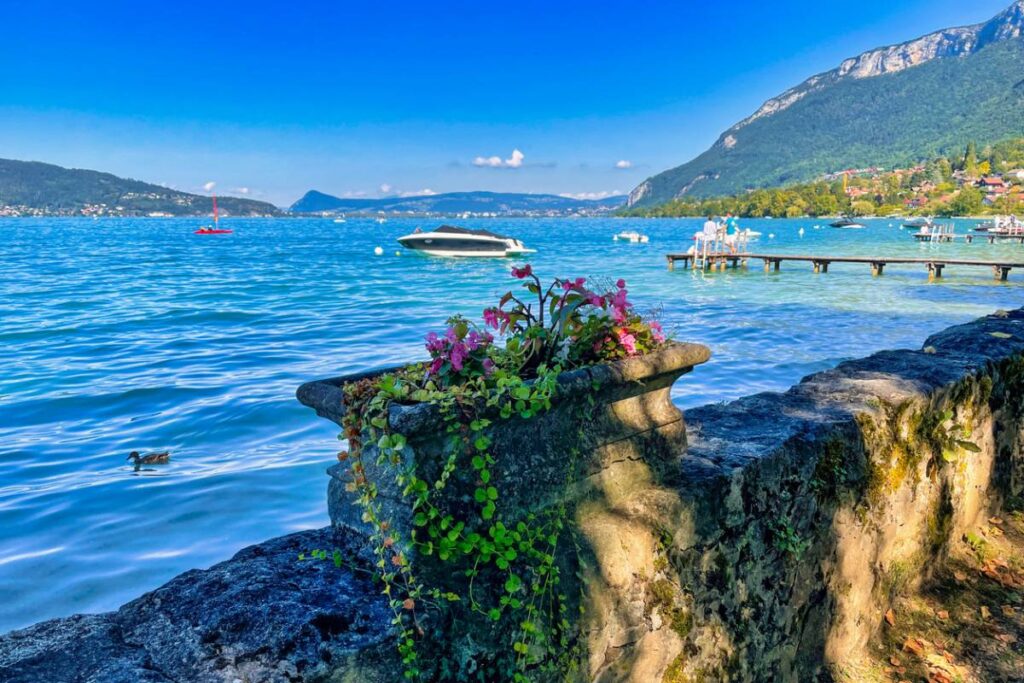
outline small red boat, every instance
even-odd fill
[[[219,220],[216,195],[214,194],[212,198],[213,200],[214,227],[205,226],[195,231],[194,234],[230,234],[234,231],[230,229],[220,229],[218,226]]]

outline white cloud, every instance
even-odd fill
[[[429,188],[424,188],[424,189],[413,191],[404,191],[398,193],[400,197],[427,196],[437,195],[437,192]]]
[[[615,168],[624,170],[632,167],[632,162],[628,160],[620,160],[615,163]]]
[[[598,200],[623,194],[623,193],[618,190],[611,191],[590,192],[574,193],[563,193],[559,196],[581,200]]]
[[[246,195],[250,194],[251,190],[247,187],[239,187],[234,189],[234,192],[239,194]]]
[[[379,187],[379,193],[383,195],[387,195],[392,194],[393,188],[390,184],[386,183],[382,183]]]
[[[473,165],[480,167],[499,168],[520,168],[523,164],[525,156],[518,148],[512,150],[511,156],[507,159],[503,159],[498,155],[487,157],[479,156],[473,159]]]
[[[346,191],[339,195],[343,198],[362,198],[367,196],[368,194],[366,191],[359,190],[355,191]]]
[[[213,181],[209,181],[203,185],[203,189],[207,192],[211,192],[217,184]]]

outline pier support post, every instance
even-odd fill
[[[942,276],[942,271],[945,264],[937,263],[928,263],[927,265],[929,273],[929,279],[940,279]]]
[[[877,262],[871,262],[872,276],[880,276],[883,274],[884,268],[886,264],[883,262],[875,261]]]
[[[811,263],[813,263],[813,267],[814,273],[827,273],[828,271],[829,261],[816,260]]]
[[[1000,281],[1008,281],[1008,274],[1011,268],[1006,266],[994,266],[993,268],[994,274],[996,279]]]

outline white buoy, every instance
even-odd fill
[[[801,227],[798,232],[799,235],[802,236],[805,234],[805,231],[803,227]]]
[[[775,234],[773,233],[771,233],[768,235],[769,239],[773,239],[775,238]]]
[[[397,256],[401,256],[401,252],[400,251],[396,251],[395,254]]]
[[[379,246],[377,246],[374,250],[374,254],[378,256],[382,255],[384,252],[383,253],[383,248]]]

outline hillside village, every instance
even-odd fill
[[[968,144],[962,153],[938,158],[903,168],[886,169],[878,167],[842,170],[824,175],[816,181],[775,189],[757,189],[733,196],[704,199],[683,197],[655,207],[631,209],[625,215],[654,217],[720,215],[730,212],[743,217],[785,217],[850,215],[867,216],[923,215],[938,216],[1024,215],[1024,138],[1005,141],[979,150],[974,143]]]

